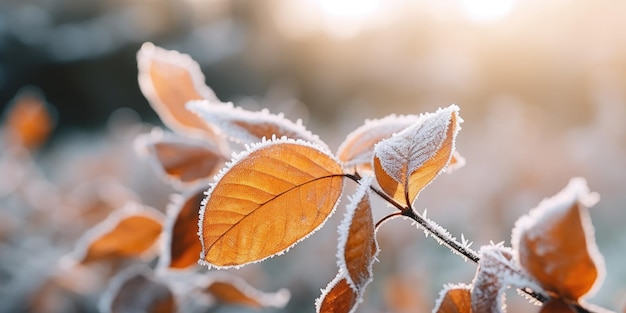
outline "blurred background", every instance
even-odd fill
[[[608,276],[591,302],[619,311],[626,305],[626,232],[623,227],[626,210],[626,1],[456,0],[388,1],[376,0],[4,0],[0,2],[0,107],[4,112],[22,92],[36,95],[54,109],[56,125],[48,141],[32,158],[12,155],[3,146],[0,170],[0,303],[11,303],[0,313],[32,308],[28,304],[58,258],[72,249],[76,238],[103,216],[94,215],[92,222],[73,220],[55,207],[102,205],[113,208],[132,198],[164,211],[171,189],[134,153],[133,138],[161,122],[138,88],[136,52],[145,41],[188,54],[201,65],[207,83],[221,99],[251,109],[265,108],[293,119],[302,118],[305,125],[335,149],[349,133],[367,118],[426,112],[454,103],[459,105],[465,122],[456,144],[468,165],[453,174],[441,176],[421,194],[416,205],[454,234],[475,240],[474,248],[491,241],[509,244],[510,231],[518,217],[564,187],[572,176],[583,176],[602,201],[590,210],[600,251],[605,257]],[[443,283],[470,282],[476,269],[425,237],[405,220],[393,221],[384,225],[378,235],[382,251],[361,312],[430,312]],[[324,229],[283,256],[240,271],[264,291],[290,287],[293,298],[286,311],[314,312],[313,301],[336,273],[334,246],[326,243],[335,240],[340,213]],[[96,292],[71,303],[57,299],[56,305],[93,311],[98,297]],[[513,292],[508,296],[510,312],[528,312],[529,306]],[[380,217],[390,210],[382,204],[376,210]]]

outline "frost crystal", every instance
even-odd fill
[[[285,136],[289,138],[306,140],[323,146],[327,146],[318,136],[313,134],[302,125],[302,121],[298,119],[295,123],[288,119],[281,113],[277,115],[269,113],[267,109],[256,112],[245,110],[230,103],[223,105],[217,105],[209,101],[200,100],[198,101],[191,101],[185,106],[190,110],[199,116],[209,124],[217,126],[220,130],[226,134],[230,140],[244,144],[254,143],[260,141],[263,137],[268,138],[273,136],[280,137]]]
[[[463,120],[457,117],[457,125],[450,125],[450,122],[452,114],[458,114],[459,109],[457,105],[452,105],[446,108],[441,108],[434,113],[430,113],[421,115],[419,120],[412,126],[391,137],[376,144],[374,153],[381,160],[381,165],[385,172],[397,182],[401,184],[405,184],[405,179],[439,151],[441,146],[445,140],[448,127],[455,127],[455,135],[460,128],[458,124]]]

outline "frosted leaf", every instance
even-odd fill
[[[228,103],[225,105],[216,105],[208,101],[192,101],[187,104],[188,109],[195,113],[209,124],[218,126],[223,133],[232,141],[244,144],[248,144],[257,142],[264,138],[281,137],[285,137],[313,142],[326,148],[326,144],[320,140],[318,136],[313,134],[303,126],[301,120],[297,120],[295,123],[284,117],[282,113],[277,115],[271,113],[266,109],[256,112],[246,110],[239,107],[234,107],[232,103]]]
[[[471,285],[463,284],[446,284],[441,291],[433,309],[432,313],[472,313],[470,294]]]
[[[240,154],[235,155],[215,178],[215,183],[210,186],[201,209],[199,222],[200,236],[203,247],[200,263],[207,266],[220,268],[241,266],[250,263],[258,262],[270,257],[281,254],[322,227],[329,216],[333,214],[338,203],[343,189],[343,170],[338,160],[325,148],[314,143],[283,137],[253,144]]]
[[[347,281],[345,274],[341,271],[339,271],[335,278],[323,289],[320,297],[315,301],[316,311],[318,313],[354,313],[358,305],[362,300],[361,296],[358,291],[353,288]]]
[[[393,114],[380,119],[366,120],[364,124],[350,133],[339,147],[336,154],[346,168],[365,166],[370,167],[375,144],[382,140],[390,137],[394,134],[418,122],[421,116],[417,115],[397,115]]]
[[[197,116],[185,108],[185,104],[189,101],[206,99],[215,102],[219,101],[213,91],[207,86],[199,65],[188,55],[158,47],[149,42],[145,42],[137,53],[138,73],[138,80],[141,91],[159,116],[162,122],[171,129],[180,132],[204,135],[214,139],[219,139],[212,127],[208,125]]]
[[[198,237],[198,218],[201,204],[204,198],[204,192],[207,187],[203,185],[198,185],[180,195],[173,195],[167,211],[167,215],[164,227],[163,244],[157,268],[160,270],[179,270],[190,269],[196,267],[198,258],[202,250],[202,246]]]
[[[167,285],[154,279],[151,273],[147,268],[139,267],[131,267],[115,276],[111,281],[107,289],[99,302],[99,308],[100,312],[122,313],[127,312],[164,313],[176,312],[176,300],[174,295]]]
[[[434,113],[425,114],[421,115],[419,121],[412,126],[376,144],[374,151],[373,167],[379,184],[384,191],[402,205],[410,205],[422,189],[444,170],[451,158],[461,119],[458,115],[459,108],[455,104],[446,108],[438,110]]]
[[[153,252],[162,231],[163,214],[155,209],[135,203],[128,203],[125,207],[111,213],[107,219],[93,227],[80,238],[70,258],[79,263],[85,264],[93,262],[124,258],[142,257]]]
[[[219,171],[226,161],[226,156],[229,153],[226,147],[217,145],[213,142],[190,137],[177,135],[169,132],[164,132],[160,129],[155,129],[149,134],[139,136],[135,142],[135,146],[138,152],[148,157],[156,171],[160,173],[171,183],[175,186],[181,188],[204,181],[208,181]]]
[[[521,288],[530,288],[536,291],[542,290],[530,277],[526,276],[513,260],[513,253],[512,249],[498,245],[482,246],[479,252],[480,259],[479,267],[472,283],[473,286],[471,290],[472,308],[474,312],[496,313],[505,312],[506,306],[504,302],[506,289],[510,286]]]
[[[594,232],[589,216],[588,207],[593,206],[598,200],[598,194],[590,192],[584,179],[580,178],[573,178],[569,183],[567,187],[556,195],[543,201],[527,215],[520,218],[516,223],[512,233],[512,245],[516,252],[515,259],[546,290],[568,300],[577,301],[582,297],[591,293],[600,286],[605,274],[604,261],[595,243]]]
[[[288,302],[290,298],[290,292],[286,289],[281,289],[276,292],[269,293],[263,292],[253,287],[240,277],[229,274],[225,272],[212,272],[198,277],[194,280],[195,289],[211,296],[216,300],[224,304],[237,305],[241,305],[256,308],[272,307],[277,308],[283,308]]]
[[[352,287],[362,293],[365,288],[372,280],[373,275],[372,270],[373,264],[379,251],[377,242],[375,236],[375,228],[371,208],[369,188],[372,182],[373,176],[365,176],[359,181],[360,185],[347,206],[343,220],[339,226],[339,233],[337,257],[340,270],[347,273],[346,278],[348,282]]]

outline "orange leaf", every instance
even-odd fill
[[[370,120],[366,120],[364,124],[356,129],[348,135],[344,141],[339,147],[336,154],[343,163],[345,168],[356,166],[370,166],[372,158],[375,144],[382,140],[390,137],[394,134],[418,122],[420,117],[417,115],[390,115],[380,119]]]
[[[227,267],[241,265],[262,260],[285,251],[322,226],[329,216],[333,213],[342,191],[343,183],[343,175],[341,166],[338,161],[322,148],[314,144],[284,138],[258,144],[237,157],[218,176],[216,184],[212,185],[200,215],[200,236],[203,247],[201,262],[217,267]]]
[[[81,237],[73,253],[74,259],[78,262],[84,264],[100,261],[141,256],[147,252],[154,246],[162,231],[162,223],[163,217],[161,213],[152,208],[133,203],[129,203],[123,209],[114,212],[104,221],[97,225]]]
[[[255,308],[271,307],[282,308],[286,305],[290,298],[290,294],[288,290],[282,289],[274,293],[264,293],[251,286],[241,278],[223,273],[211,273],[210,275],[202,276],[199,281],[198,286],[221,302],[227,304],[248,306]]]
[[[37,148],[47,139],[56,123],[55,115],[56,111],[51,107],[47,105],[40,91],[34,88],[28,87],[20,90],[8,107],[2,119],[4,126],[4,135],[6,135],[8,143],[19,145],[29,149]]]
[[[153,279],[150,274],[142,270],[136,268],[132,268],[117,275],[111,282],[99,305],[101,312],[121,313],[126,312],[168,313],[176,312],[176,305],[174,295],[168,286]]]
[[[417,123],[401,132],[375,145],[373,165],[377,181],[383,190],[401,205],[410,205],[425,186],[429,184],[448,164],[451,158],[457,133],[459,129],[459,124],[461,120],[458,116],[458,106],[454,105],[444,109],[440,109],[436,112],[422,115]]]
[[[512,245],[517,252],[517,260],[524,269],[539,282],[542,287],[552,294],[570,301],[577,301],[600,284],[604,275],[604,263],[595,242],[593,227],[589,217],[588,208],[597,202],[597,194],[590,193],[585,180],[581,178],[576,178],[571,180],[567,187],[554,197],[544,200],[528,214],[517,221],[512,235]]]
[[[351,287],[346,278],[340,273],[327,286],[322,292],[322,295],[316,301],[316,313],[343,313],[354,312],[358,303],[358,299],[359,297],[357,291]]]
[[[215,175],[224,164],[226,159],[220,148],[207,141],[201,140],[195,140],[188,137],[184,137],[169,133],[163,133],[160,129],[155,129],[151,134],[138,137],[136,142],[136,146],[156,162],[152,162],[160,173],[161,171],[168,179],[176,184],[188,184],[195,183],[201,180],[207,180]]]
[[[138,70],[138,81],[142,92],[165,125],[173,130],[187,132],[200,132],[214,139],[218,138],[212,128],[196,115],[185,108],[187,102],[193,100],[207,99],[215,102],[219,101],[214,93],[205,83],[205,78],[201,71],[199,66],[189,55],[163,49],[148,42],[143,44],[137,54]]]
[[[205,186],[200,188],[197,187],[175,198],[169,206],[164,235],[164,248],[159,259],[159,269],[187,269],[196,265],[199,256],[202,250],[202,246],[198,237],[198,219],[200,207],[204,197]]]
[[[576,311],[564,302],[560,300],[556,299],[550,299],[549,301],[542,305],[540,312],[541,313],[576,313]]]
[[[205,100],[206,101],[192,101],[187,105],[190,110],[196,113],[205,120],[209,124],[218,126],[223,133],[231,140],[239,143],[248,144],[257,142],[264,138],[268,139],[274,137],[279,138],[283,136],[294,139],[300,139],[312,142],[322,146],[326,148],[326,144],[320,140],[318,136],[314,135],[303,126],[301,120],[294,123],[290,120],[285,118],[282,113],[277,115],[271,114],[266,109],[256,112],[245,110],[239,107],[234,107],[232,103],[217,106]]]
[[[471,305],[470,286],[461,284],[459,285],[452,285],[444,287],[436,304],[433,312],[440,313],[472,313]]]
[[[359,291],[362,292],[366,286],[372,279],[372,267],[378,253],[378,247],[375,237],[375,231],[369,195],[369,189],[373,177],[367,176],[360,180],[360,186],[348,205],[346,211],[344,218],[339,228],[340,235],[338,248],[340,268],[347,273],[347,279],[349,284]]]

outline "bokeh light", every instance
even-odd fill
[[[462,6],[467,15],[473,20],[481,22],[486,22],[503,18],[512,12],[515,7],[517,0],[462,0]]]

